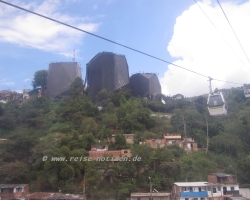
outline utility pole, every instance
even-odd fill
[[[83,196],[84,200],[85,200],[85,174],[83,178],[84,178],[83,185],[84,183],[83,188]]]
[[[213,80],[210,76],[208,82],[209,80],[209,90],[210,94],[214,93],[212,91],[211,81]]]
[[[206,123],[207,131],[207,138],[206,151],[206,155],[208,152],[209,138],[208,137],[208,123],[206,113],[205,114]]]
[[[151,177],[149,177],[150,183],[150,200],[152,200],[152,186]]]
[[[187,145],[187,140],[186,127],[186,123],[184,117],[183,115],[183,117],[184,131],[185,135],[185,139],[184,140]],[[186,147],[186,152],[188,155],[188,147]]]

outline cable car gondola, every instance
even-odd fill
[[[246,98],[250,97],[250,89],[248,89],[246,84],[244,84],[243,88],[245,97],[248,97]]]
[[[223,96],[221,92],[214,93],[212,92],[211,83],[212,78],[209,78],[210,84],[210,93],[208,97],[207,103],[207,107],[210,115],[213,116],[218,116],[227,115],[227,106]]]
[[[225,101],[223,96],[221,92],[217,93],[210,93],[208,99],[207,104],[208,110],[210,114],[210,115],[214,116],[218,116],[227,115],[227,110]]]

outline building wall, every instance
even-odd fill
[[[11,194],[5,193],[0,193],[0,199],[3,200],[9,200],[14,198],[14,193],[9,193]]]
[[[161,94],[161,87],[160,83],[156,74],[155,74],[150,78],[149,82],[150,80],[149,85],[149,93],[154,95],[158,94]]]
[[[193,152],[198,151],[198,147],[196,142],[182,142],[182,147],[188,152]]]
[[[126,142],[126,143],[130,144],[134,144],[134,134],[123,134],[124,138],[125,136]],[[117,135],[112,135],[110,139],[109,137],[107,141],[109,142],[111,142],[115,143],[115,136]]]
[[[131,193],[131,197],[130,200],[150,200],[151,194],[151,193]],[[155,200],[169,200],[170,198],[170,194],[168,193],[164,193],[158,192],[160,193],[154,193],[152,192],[152,199]]]
[[[135,74],[130,77],[129,82],[130,87],[131,91],[131,94],[134,96],[139,96],[144,97],[148,92],[149,94],[149,79],[143,76],[142,74],[138,73],[139,74]]]
[[[208,174],[208,181],[212,183],[216,183],[231,184],[236,183],[235,175],[229,174],[230,175],[223,177],[219,177],[219,176],[215,174],[217,173],[213,174]]]
[[[26,199],[29,200],[46,200],[50,195],[50,193],[42,192],[37,192],[27,195]]]
[[[212,174],[209,174],[208,177],[208,182],[213,183],[217,183],[217,176]]]
[[[167,144],[167,140],[165,139],[148,139],[142,144],[146,144],[153,148],[162,148],[166,146]]]
[[[134,144],[134,134],[123,134],[126,140],[126,143],[133,144]]]
[[[148,197],[131,197],[130,200],[149,200],[150,198],[150,196],[146,196]],[[169,197],[153,197],[152,195],[152,200],[169,200]]]
[[[179,197],[180,196],[181,188],[182,187],[178,187],[178,186],[174,184],[172,187],[172,195],[177,196],[175,197]]]
[[[146,96],[151,98],[151,95],[161,94],[161,86],[158,79],[157,75],[152,73],[138,73],[131,76],[129,81],[131,92],[133,96],[139,96],[144,97]]]
[[[87,89],[89,96],[93,99],[97,99],[97,95],[102,89],[106,89],[108,93],[109,92],[115,91],[129,84],[129,72],[127,63],[126,59],[124,55],[120,55],[109,52],[103,52],[99,53],[94,57],[89,62],[86,67],[86,80],[88,87],[88,91]]]
[[[29,186],[27,185],[23,186],[19,185],[21,186],[11,186],[7,187],[5,186],[2,188],[0,188],[0,199],[3,200],[18,199],[26,197],[29,193]],[[22,190],[20,190],[16,188],[20,188]]]
[[[124,57],[126,56],[118,55],[114,55],[114,64],[115,68],[114,85],[114,91],[119,89],[123,87],[124,86],[129,84],[129,70],[126,58]]]
[[[239,188],[239,193],[244,197],[250,199],[250,188]]]
[[[57,63],[50,63],[49,66],[48,72],[47,87],[47,91],[46,95],[53,98],[59,95],[68,91],[72,82],[78,77],[82,77],[81,73],[81,69],[78,64],[77,62],[59,62]]]
[[[171,140],[176,139],[174,140],[178,139],[181,139],[181,134],[179,133],[172,133],[170,134],[169,132],[167,135],[166,133],[163,137],[163,138]]]
[[[121,150],[105,151],[89,151],[89,157],[93,158],[91,159],[93,160],[97,160],[95,159],[101,158],[107,156],[111,156],[111,155],[116,158],[125,157],[131,157],[131,152],[128,148],[128,150]]]

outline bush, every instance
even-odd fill
[[[57,132],[66,133],[70,130],[71,126],[68,124],[58,123],[56,123],[53,125],[52,126],[49,130],[50,134],[51,133]]]

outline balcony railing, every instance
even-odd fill
[[[208,197],[208,192],[206,191],[200,191],[198,192],[180,192],[180,196],[183,197]]]

